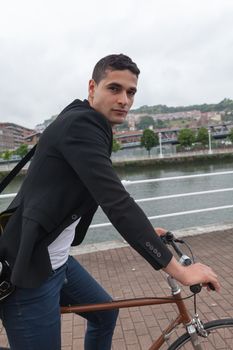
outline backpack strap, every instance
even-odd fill
[[[17,164],[11,171],[11,172],[4,177],[0,184],[0,194],[7,186],[19,172],[30,159],[31,159],[35,152],[37,144],[25,155],[25,157],[20,160]]]

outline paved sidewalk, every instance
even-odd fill
[[[136,252],[129,247],[125,247],[84,254],[77,256],[78,259],[89,271],[106,289],[115,299],[131,298],[149,296],[165,296],[169,295],[169,288],[163,273],[154,271]],[[222,286],[220,295],[214,292],[208,293],[204,290],[198,297],[198,313],[202,316],[204,320],[210,320],[223,317],[233,317],[233,229],[225,231],[201,234],[197,236],[187,237],[186,240],[191,246],[197,260],[206,263],[215,269],[219,276]],[[112,350],[147,350],[151,344],[153,340],[157,338],[161,331],[175,315],[175,306],[169,305],[162,306],[151,306],[139,307],[128,309],[121,309],[114,336]],[[85,322],[81,317],[74,315],[62,315],[62,350],[83,350],[83,338],[85,326]],[[3,347],[6,343],[6,336],[1,333],[0,338],[0,343]],[[193,313],[193,299],[188,299],[187,304]],[[189,289],[185,287],[184,292],[184,297],[190,294]],[[168,349],[166,346],[161,349]]]

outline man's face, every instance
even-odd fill
[[[115,71],[107,70],[106,75],[98,84],[92,79],[89,83],[89,102],[92,108],[103,114],[109,121],[112,125],[119,124],[124,122],[128,112],[132,105],[134,100],[134,96],[136,92],[137,84],[137,76],[128,70],[117,70]]]

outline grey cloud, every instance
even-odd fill
[[[60,111],[68,103],[76,97],[83,98],[87,97],[87,85],[93,66],[99,58],[112,52],[122,52],[131,56],[138,64],[141,70],[138,93],[135,102],[135,106],[156,104],[179,105],[209,102],[217,102],[226,97],[232,98],[233,84],[233,33],[232,28],[233,2],[225,0],[195,0],[148,0],[144,2],[136,0],[118,0],[118,5],[113,8],[109,1],[101,0],[80,4],[74,0],[66,2],[50,0],[44,1],[14,0],[3,5],[0,18],[0,120],[16,122],[26,126],[32,127]]]

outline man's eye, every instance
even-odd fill
[[[119,90],[119,88],[114,86],[109,87],[110,90],[114,92],[120,91]]]
[[[133,97],[135,95],[136,91],[132,90],[133,91],[129,91],[128,94],[129,96]]]

